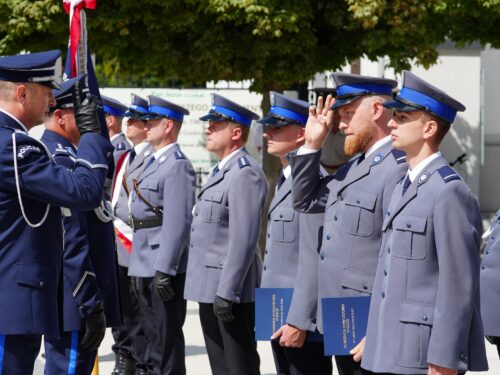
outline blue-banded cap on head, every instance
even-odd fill
[[[392,91],[397,85],[397,81],[392,79],[365,76],[339,72],[331,74],[332,81],[336,87],[337,93],[334,104],[331,107],[332,110],[337,109],[367,95],[386,95],[392,97]]]
[[[211,96],[212,105],[209,113],[199,118],[202,121],[211,121],[216,122],[229,121],[234,122],[246,127],[250,127],[253,120],[259,119],[259,116],[255,113],[236,103],[218,94],[212,93]]]
[[[53,112],[58,109],[68,109],[74,107],[73,94],[73,87],[77,81],[85,80],[86,74],[83,74],[65,81],[61,82],[60,89],[53,90],[53,94],[56,101],[55,106],[49,108],[49,112]],[[88,88],[84,88],[83,91],[84,93],[88,93]]]
[[[119,101],[115,99],[111,98],[107,96],[101,95],[101,97],[103,105],[103,109],[105,114],[119,117],[124,117],[128,107]]]
[[[267,126],[271,126],[276,127],[294,124],[305,126],[307,122],[309,110],[309,103],[298,99],[291,98],[285,95],[275,92],[270,92],[270,103],[271,107],[267,116],[257,121],[257,122]]]
[[[0,81],[4,81],[20,83],[29,82],[41,84],[53,89],[61,89],[56,79],[55,65],[57,59],[60,55],[59,49],[42,52],[0,57]]]
[[[176,104],[156,96],[151,95],[147,97],[149,106],[148,109],[149,113],[148,116],[148,120],[162,118],[167,118],[182,123],[183,121],[184,115],[189,115],[189,111],[186,109]]]
[[[402,112],[409,112],[421,110],[425,111],[451,124],[455,119],[457,111],[465,111],[465,106],[444,92],[408,71],[403,71],[403,87],[393,101],[382,103],[387,108]]]
[[[148,109],[149,105],[147,100],[131,92],[131,103],[126,112],[125,115],[127,117],[144,121],[149,118],[149,113]]]

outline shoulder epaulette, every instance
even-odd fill
[[[392,149],[391,153],[392,153],[397,163],[400,164],[406,162],[406,153],[403,151],[395,149]]]
[[[185,159],[186,159],[185,155],[179,150],[178,149],[175,153],[175,156],[176,160]]]
[[[124,150],[126,149],[126,145],[125,142],[120,142],[116,144],[115,149],[115,150],[119,151],[120,150]]]
[[[241,156],[243,157],[238,158],[238,162],[240,169],[251,165],[247,158],[245,156]]]
[[[457,179],[461,179],[461,178],[453,168],[448,165],[446,165],[442,167],[437,170],[445,182],[446,183],[453,180]]]

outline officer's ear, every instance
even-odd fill
[[[297,138],[297,143],[301,143],[305,141],[305,128],[304,126],[300,126],[299,133],[298,131]]]
[[[438,129],[438,125],[436,121],[430,117],[429,118],[425,123],[423,130],[423,137],[425,140],[429,140],[435,137],[435,135]]]
[[[242,129],[241,127],[237,125],[233,125],[232,135],[232,139],[236,141],[241,140],[242,138]]]
[[[22,104],[24,105],[27,99],[28,91],[29,89],[27,85],[20,83],[16,88],[16,92],[15,90],[17,100]]]

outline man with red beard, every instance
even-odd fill
[[[337,88],[337,96],[334,101],[329,95],[324,102],[320,96],[317,108],[311,107],[305,133],[305,143],[296,154],[290,156],[293,183],[292,192],[295,210],[306,213],[325,212],[323,238],[319,255],[308,249],[318,260],[304,276],[317,277],[318,289],[316,300],[321,302],[321,298],[370,295],[377,266],[382,224],[386,208],[393,189],[404,174],[407,167],[404,153],[392,149],[387,124],[392,116],[392,112],[383,107],[382,103],[392,98],[392,89],[398,84],[395,80],[362,76],[343,73],[333,73],[332,78]],[[340,114],[340,130],[345,133],[345,154],[350,156],[356,155],[334,174],[323,178],[319,177],[321,149],[331,128],[334,109]],[[335,356],[339,375],[352,375],[367,374],[351,356]],[[317,303],[317,329],[323,333],[321,306]],[[297,282],[296,287],[300,288],[308,283]],[[291,308],[292,314],[296,307],[292,304]]]

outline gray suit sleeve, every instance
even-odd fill
[[[228,203],[229,215],[227,253],[216,294],[223,298],[239,303],[244,281],[257,252],[257,244],[263,207],[267,194],[267,182],[252,167],[245,167],[235,176],[231,182],[228,194]]]
[[[449,182],[441,193],[434,208],[434,228],[439,274],[433,327],[430,339],[427,357],[428,363],[448,368],[458,368],[460,359],[458,355],[469,340],[470,327],[479,285],[479,251],[482,226],[478,202],[463,182]]]
[[[292,197],[294,209],[303,212],[309,213],[324,212],[328,197],[329,191],[326,185],[326,179],[320,177],[320,163],[321,151],[314,153],[290,156],[289,158],[292,172],[293,183],[292,188]]]
[[[322,239],[324,214],[314,214],[306,215],[300,214],[299,219],[299,261],[298,268],[291,305],[287,317],[287,323],[302,329],[314,332],[316,329],[316,320],[318,301],[318,271],[319,253]]]
[[[155,263],[155,269],[164,273],[174,276],[176,275],[183,252],[187,246],[189,238],[189,231],[192,219],[192,209],[194,204],[195,186],[195,175],[190,163],[186,160],[176,160],[166,176],[164,182],[163,207],[163,222],[161,230],[160,248],[157,251],[157,257]]]

